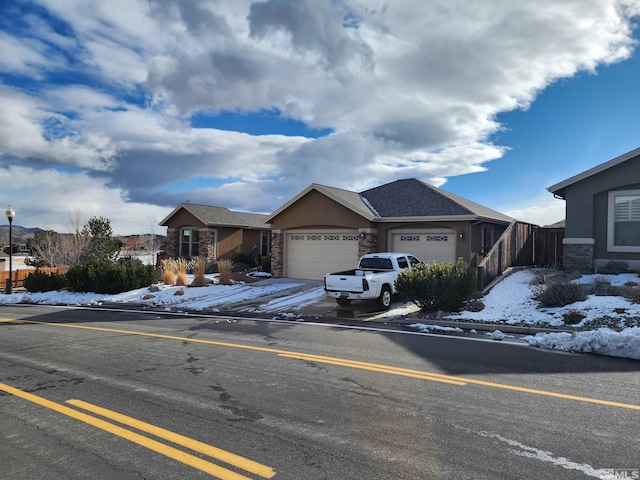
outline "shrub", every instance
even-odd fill
[[[233,267],[233,262],[228,259],[222,259],[218,261],[219,279],[220,284],[227,285],[231,284],[231,274]]]
[[[591,287],[591,293],[597,296],[610,296],[615,295],[615,288],[611,284],[610,279],[603,277],[595,277]]]
[[[577,310],[571,310],[563,314],[563,320],[566,325],[575,325],[579,323],[587,316],[581,312]]]
[[[640,285],[632,282],[628,282],[624,286],[620,287],[619,290],[620,295],[627,299],[633,303],[640,303]]]
[[[80,292],[93,292],[107,294],[114,294],[148,286],[157,281],[157,273],[153,265],[144,265],[140,260],[129,257],[125,257],[114,262],[106,259],[93,259],[88,262],[70,267],[67,273],[68,286],[71,291]]]
[[[424,311],[451,311],[458,310],[466,301],[472,297],[476,289],[476,279],[474,270],[461,259],[454,263],[430,263],[417,265],[414,269],[401,272],[396,281],[395,285],[399,295],[414,302]]]
[[[24,281],[23,285],[28,292],[45,292],[63,289],[67,286],[67,280],[65,275],[53,274],[49,274],[37,269],[33,272],[28,274]]]
[[[248,270],[252,268],[250,265],[243,263],[239,263],[233,262],[232,269],[233,272],[243,272]]]
[[[234,264],[238,265],[242,264],[247,266],[247,268],[252,268],[258,266],[260,263],[260,255],[258,251],[257,247],[254,246],[250,253],[244,253],[241,247],[238,247],[235,251],[231,259]]]
[[[271,271],[271,256],[269,255],[270,256],[265,256],[261,258],[261,270],[264,272],[270,273]]]
[[[586,300],[589,291],[585,285],[562,281],[548,285],[536,298],[539,302],[540,307],[560,307],[580,301]]]
[[[629,271],[629,266],[627,262],[623,261],[613,260],[609,260],[604,264],[597,269],[597,272],[603,274],[617,274],[624,273]]]

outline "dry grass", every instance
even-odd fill
[[[176,263],[174,259],[166,259],[162,261],[162,274],[161,279],[166,285],[170,285],[172,286],[176,284],[176,279],[177,267]]]
[[[202,257],[197,257],[191,261],[191,268],[194,274],[194,278],[191,284],[192,287],[200,287],[206,285],[206,281],[205,274],[207,266],[207,260]]]
[[[185,259],[181,258],[175,259],[176,267],[176,286],[187,286],[188,282],[187,281],[187,271],[189,266],[189,262]]]
[[[231,285],[231,274],[233,266],[233,261],[226,259],[222,259],[217,262],[218,266],[219,276],[219,280],[220,284],[227,285]]]

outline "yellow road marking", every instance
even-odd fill
[[[119,413],[76,399],[66,400],[66,403],[137,429],[197,452],[222,461],[265,478],[270,478],[276,474],[270,467],[232,453],[153,425]]]
[[[193,455],[184,452],[139,434],[84,413],[16,388],[0,383],[0,390],[21,398],[88,424],[92,426],[152,450],[223,480],[250,480],[250,478],[201,459]]]
[[[462,386],[467,382],[442,375],[421,371],[381,365],[322,356],[292,353],[287,354],[280,354],[281,357],[317,362],[367,370],[410,377]]]
[[[360,364],[360,368],[367,366],[389,373],[400,375],[403,369],[377,364],[370,364],[332,357],[326,357],[311,355],[303,353],[270,348],[199,339],[116,329],[78,325],[0,318],[0,322],[17,323],[27,323],[61,327],[74,328],[141,336],[220,346],[272,353],[285,357],[321,361],[318,359],[325,359],[324,363],[337,362],[334,364],[355,368],[355,364]],[[635,405],[596,399],[510,385],[422,371],[405,371],[405,376],[414,376],[419,373],[423,376],[416,378],[433,377],[427,379],[440,381],[448,380],[452,383],[473,384],[496,388],[583,402],[635,410],[640,411],[640,405]]]

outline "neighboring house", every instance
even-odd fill
[[[167,257],[182,257],[186,258],[203,257],[211,261],[223,258],[231,258],[239,247],[244,253],[250,253],[255,247],[261,255],[270,255],[271,225],[265,223],[267,215],[256,214],[232,211],[224,207],[185,203],[181,203],[159,224],[168,227],[165,249]]]
[[[591,272],[610,260],[626,261],[632,269],[640,268],[640,148],[639,148],[547,188],[556,197],[566,200],[566,217],[563,264],[565,269]]]
[[[391,251],[410,253],[425,261],[455,261],[460,257],[475,267],[512,221],[510,217],[415,179],[406,179],[389,183],[360,193],[316,184],[312,184],[275,211],[266,221],[273,224],[272,239],[272,276],[279,277],[322,279],[325,273],[353,268],[361,255],[374,252]]]

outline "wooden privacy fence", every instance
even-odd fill
[[[533,225],[514,221],[507,228],[482,261],[478,267],[478,290],[482,291],[496,278],[500,275],[508,268],[514,266],[518,266],[533,265],[533,238],[532,234],[534,227]]]
[[[35,272],[35,269],[24,269],[19,269],[12,271],[13,288],[23,286],[24,279],[31,273]],[[50,275],[55,274],[61,275],[66,273],[68,269],[67,267],[55,267],[51,268],[41,268],[37,270],[46,273]],[[9,278],[9,271],[0,271],[0,289],[5,290],[7,281]]]
[[[546,228],[542,227],[535,229],[533,233],[534,243],[534,265],[541,267],[561,267],[563,254],[563,241],[565,234],[565,228]]]
[[[494,245],[478,267],[478,290],[483,291],[490,283],[504,272],[508,267],[520,266],[560,267],[562,263],[562,241],[564,237],[564,228],[544,228],[525,223],[513,221]]]

